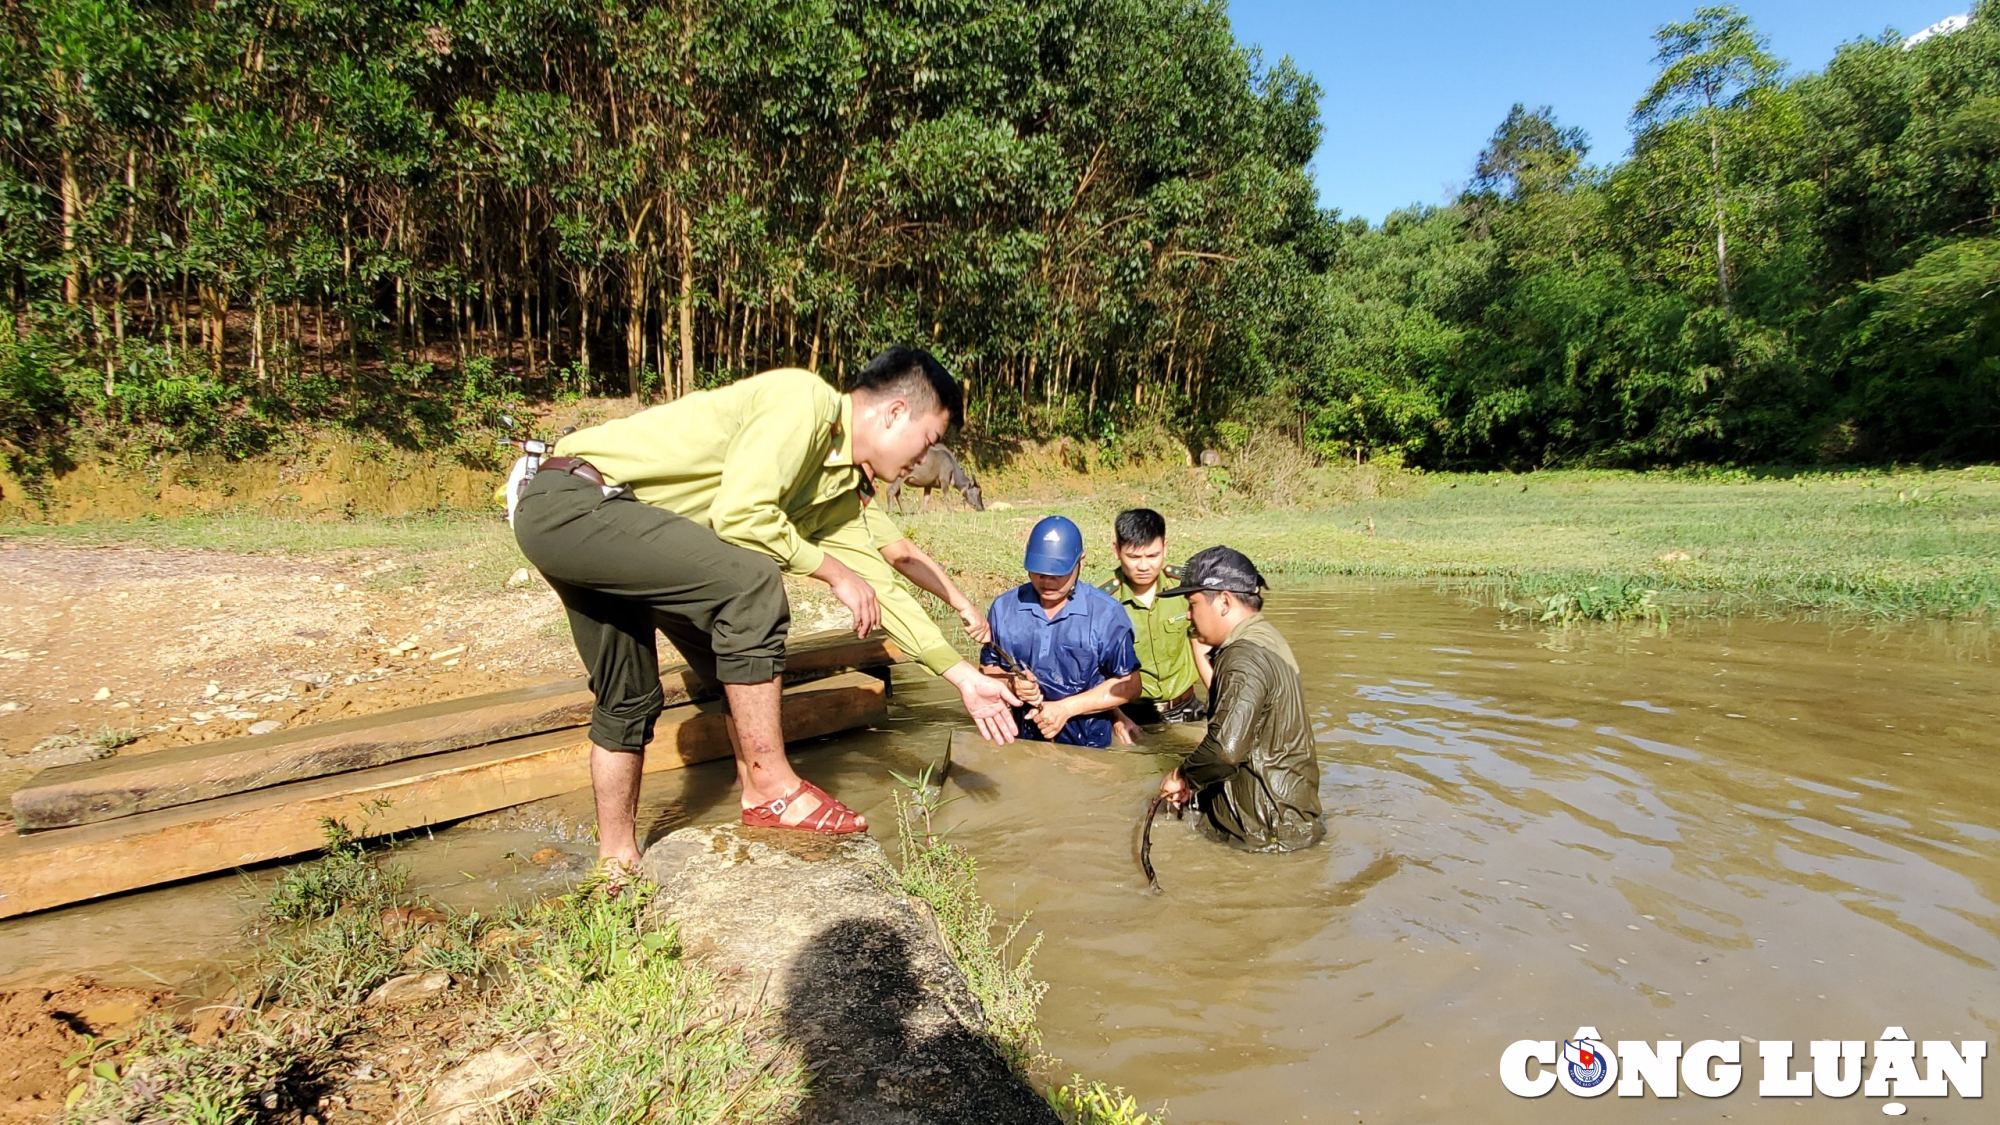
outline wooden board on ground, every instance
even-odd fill
[[[398,832],[476,815],[588,786],[589,742],[572,729],[498,742],[79,827],[0,838],[0,919],[126,891],[312,851],[322,844],[321,817],[333,817],[370,836]],[[866,673],[846,673],[786,690],[783,707],[785,729],[792,740],[818,737],[871,724],[886,715],[886,684]],[[717,701],[672,707],[661,716],[644,762],[648,773],[730,756],[725,714]]]
[[[313,778],[365,769],[413,758],[521,736],[588,725],[593,699],[586,680],[575,679],[303,727],[295,730],[180,747],[47,769],[12,795],[16,825],[25,831],[77,826]],[[884,638],[857,640],[848,632],[827,632],[802,638],[788,649],[786,676],[791,683],[897,662],[901,654]],[[700,683],[684,664],[662,670],[662,684],[669,705],[690,701]]]

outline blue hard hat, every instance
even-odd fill
[[[1082,557],[1084,550],[1082,534],[1075,523],[1063,516],[1049,516],[1039,521],[1031,530],[1024,560],[1024,567],[1030,574],[1053,575],[1066,575],[1076,568]]]

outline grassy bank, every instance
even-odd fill
[[[1684,610],[1755,608],[1829,610],[1893,617],[1988,615],[2000,610],[2000,469],[1979,468],[1948,472],[1870,473],[1778,477],[1572,472],[1514,475],[1346,476],[1346,493],[1327,506],[1246,507],[1186,503],[1184,482],[1119,474],[1082,489],[1051,487],[1008,512],[911,514],[904,523],[915,537],[987,588],[1018,580],[1018,547],[1034,518],[1058,510],[1080,521],[1091,546],[1089,572],[1110,566],[1110,524],[1117,509],[1145,502],[1166,513],[1175,558],[1216,542],[1241,548],[1275,577],[1343,575],[1465,581],[1556,616],[1615,616],[1638,607],[1647,592]]]
[[[341,825],[329,823],[327,855],[292,870],[275,888],[262,913],[263,938],[232,997],[185,1020],[155,1018],[127,1038],[96,1041],[74,1060],[64,1125],[264,1123],[315,1120],[334,1125],[434,1116],[449,1107],[436,1092],[473,1068],[492,1077],[482,1090],[486,1118],[565,1125],[619,1122],[754,1123],[795,1120],[811,1089],[811,1069],[786,1043],[777,1012],[736,1010],[701,963],[683,956],[673,931],[646,925],[652,888],[643,882],[611,895],[594,876],[566,896],[492,917],[444,912],[410,896],[392,854],[368,851]],[[1056,1085],[1033,1020],[1044,986],[1032,977],[1032,950],[1009,951],[1019,926],[997,941],[994,913],[978,896],[974,860],[930,829],[937,799],[919,786],[915,801],[899,805],[905,889],[929,902],[988,1019],[986,1032],[1012,1066],[1042,1089],[1067,1125],[1145,1125],[1151,1121],[1123,1091],[1079,1079]]]
[[[1091,543],[1090,572],[1109,566],[1109,524],[1118,509],[1142,503],[1167,514],[1176,557],[1217,542],[1242,548],[1275,576],[1349,575],[1466,581],[1541,612],[1615,617],[1641,603],[1647,590],[1678,610],[1761,608],[1841,611],[1888,617],[1989,615],[2000,609],[2000,469],[1784,475],[1558,472],[1523,475],[1416,475],[1364,468],[1314,467],[1277,449],[1245,450],[1231,467],[1193,468],[1158,461],[1108,465],[1089,452],[1050,447],[982,473],[987,501],[1011,506],[973,514],[959,502],[919,514],[914,495],[906,498],[905,529],[953,569],[976,598],[1019,582],[1018,549],[1034,519],[1058,511],[1081,522]],[[390,551],[407,554],[447,586],[495,586],[521,564],[506,526],[488,513],[302,522],[247,515],[0,526],[0,535],[78,543],[132,542],[185,548],[334,554]]]

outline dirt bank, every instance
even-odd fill
[[[88,1068],[93,1044],[127,1033],[145,1017],[172,1008],[177,998],[169,990],[110,988],[88,978],[73,978],[48,986],[0,992],[0,1075],[0,1122],[33,1121],[54,1117],[61,1109],[65,1095],[81,1076],[74,1072]]]
[[[530,573],[489,588],[452,586],[398,552],[347,552],[338,556],[270,556],[132,547],[78,547],[0,541],[0,798],[40,768],[119,753],[127,754],[352,716],[581,674],[555,595]]]

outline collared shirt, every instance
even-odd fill
[[[1134,593],[1120,567],[1100,588],[1122,603],[1133,626],[1141,673],[1141,698],[1164,704],[1178,699],[1197,684],[1199,675],[1191,643],[1191,622],[1186,598],[1164,599],[1158,596],[1159,583],[1149,604]]]
[[[1031,583],[1002,594],[992,602],[988,617],[995,641],[1022,667],[1035,673],[1045,699],[1058,700],[1084,692],[1105,682],[1127,676],[1140,667],[1134,646],[1132,626],[1121,605],[1100,589],[1079,583],[1066,604],[1052,619],[1046,614]],[[1055,735],[1054,742],[1100,748],[1111,746],[1112,722],[1108,712],[1074,717]],[[1041,737],[1023,709],[1016,710],[1024,737]],[[982,664],[1004,666],[991,643],[982,648]]]
[[[868,483],[852,452],[852,401],[809,370],[786,368],[767,372],[570,434],[557,443],[556,454],[586,458],[610,483],[629,487],[636,499],[674,512],[712,529],[722,540],[771,556],[788,575],[810,576],[830,553],[861,576],[877,593],[885,629],[899,646],[934,672],[943,672],[961,659],[878,550],[903,535],[879,507],[865,503]]]

